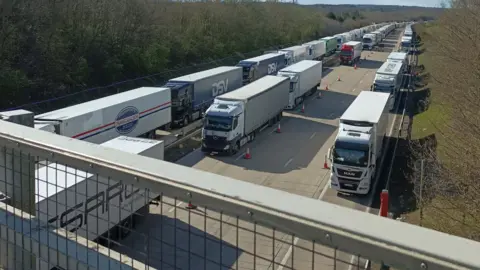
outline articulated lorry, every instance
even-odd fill
[[[324,57],[326,52],[325,42],[320,40],[315,40],[303,44],[303,46],[306,46],[307,48],[308,55],[306,60],[317,60],[321,61]]]
[[[281,69],[286,66],[285,59],[285,54],[276,52],[274,53],[267,53],[263,55],[248,59],[243,60],[238,63],[237,66],[243,68],[243,86],[254,81],[267,75],[274,75]]]
[[[97,175],[59,164],[51,164],[36,170],[35,186],[36,196],[36,214],[40,220],[47,222],[53,226],[74,232],[80,236],[108,247],[116,240],[126,237],[130,231],[140,219],[140,215],[147,213],[150,201],[158,195],[150,193],[146,193],[145,189],[137,188],[131,185],[127,185],[114,179]],[[164,159],[164,145],[161,141],[121,136],[104,143],[100,146],[119,150],[160,160]]]
[[[375,92],[381,92],[386,93],[390,95],[389,102],[388,106],[389,110],[393,110],[395,106],[397,96],[402,86],[403,80],[403,63],[399,62],[385,62],[377,71],[373,83],[371,90]]]
[[[302,102],[306,96],[316,91],[321,82],[322,76],[322,61],[305,60],[282,69],[278,72],[277,76],[286,77],[290,79],[290,85],[289,102],[286,108],[288,109],[292,109]]]
[[[380,171],[380,162],[386,146],[384,142],[386,135],[389,122],[388,109],[387,103],[389,99],[389,95],[385,93],[362,91],[344,113],[340,118],[340,122],[337,135],[333,145],[329,150],[328,156],[331,163],[331,171],[330,176],[331,188],[340,192],[360,194],[368,194],[372,188],[372,183],[375,181],[376,173]]]
[[[194,121],[201,118],[206,109],[211,105],[215,97],[224,93],[237,89],[242,86],[242,67],[221,66],[219,67],[187,75],[169,80],[165,86],[171,89],[172,103],[172,126],[176,127],[185,126]]]
[[[407,71],[408,73],[409,67],[408,54],[404,52],[391,52],[387,58],[387,62],[398,62],[402,63],[403,67],[402,72],[406,73]]]
[[[300,61],[307,59],[308,52],[307,51],[308,47],[303,45],[297,45],[291,47],[285,48],[278,51],[279,53],[283,53],[285,56],[285,64],[286,66],[291,65]]]
[[[171,93],[169,88],[151,87],[143,87],[87,102],[53,111],[41,114],[35,116],[34,127],[38,129],[89,142],[99,144],[122,135],[127,135],[132,137],[143,136],[150,138],[154,138],[156,129],[164,127],[168,128],[171,121]]]
[[[359,61],[361,56],[362,49],[362,43],[357,41],[351,41],[342,45],[340,52],[340,60],[341,64],[348,64],[352,65]]]
[[[239,89],[217,97],[212,105],[207,111],[204,121],[204,126],[202,130],[202,146],[201,151],[209,153],[218,153],[225,152],[231,155],[237,153],[240,148],[247,143],[254,140],[258,133],[265,128],[274,124],[281,119],[283,109],[288,105],[289,99],[289,78],[268,75],[250,84]]]
[[[367,33],[369,34],[365,34],[362,39],[363,47],[365,49],[367,49],[372,50],[373,48],[377,43],[377,35],[372,33]]]
[[[337,49],[337,43],[338,45],[337,38],[330,36],[329,36],[321,39],[320,40],[324,41],[326,45],[326,56],[327,56],[331,55],[335,53]]]

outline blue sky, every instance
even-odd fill
[[[356,0],[358,1],[352,0],[298,0],[300,4],[362,4],[385,5],[394,5],[417,6],[428,6],[432,7],[435,6],[439,7],[440,0]]]

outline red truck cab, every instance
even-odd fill
[[[362,42],[351,41],[342,45],[341,49],[340,50],[340,60],[342,64],[352,64],[352,65],[357,62],[360,58],[361,53],[362,49]]]

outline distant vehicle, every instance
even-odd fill
[[[34,128],[97,144],[102,143],[122,135],[127,135],[133,137],[141,136],[150,138],[154,138],[156,129],[164,127],[169,128],[171,121],[171,90],[168,88],[154,87],[143,87],[98,99],[72,106],[41,114],[35,116]]]
[[[377,35],[375,34],[369,33],[364,35],[362,41],[364,50],[365,49],[367,49],[372,50],[373,48],[377,43]]]
[[[341,64],[348,64],[352,65],[359,61],[361,56],[362,48],[363,46],[361,42],[355,41],[351,41],[342,45],[340,52],[340,60]]]
[[[298,45],[279,50],[278,52],[281,53],[285,54],[285,66],[291,65],[300,61],[308,59],[307,58],[308,53],[307,50],[308,50],[307,46],[302,45]]]
[[[366,91],[362,91],[344,113],[340,118],[340,122],[337,135],[335,139],[334,144],[328,151],[328,156],[331,163],[331,171],[330,176],[331,188],[340,192],[360,194],[369,194],[376,175],[380,170],[380,163],[385,145],[384,140],[386,136],[389,121],[388,102],[390,94]]]
[[[278,72],[277,76],[286,77],[290,79],[290,86],[289,101],[287,109],[292,109],[302,102],[307,95],[314,93],[317,89],[321,82],[322,76],[322,62],[320,61],[305,60],[292,65],[287,67],[283,69]]]
[[[288,105],[289,99],[289,88],[290,80],[285,77],[268,75],[239,89],[217,97],[214,102],[207,111],[202,132],[202,146],[201,151],[209,153],[227,153],[231,155],[237,153],[240,148],[247,143],[254,140],[258,133],[268,126],[280,121],[283,109]]]
[[[240,61],[237,65],[238,67],[242,67],[243,71],[243,86],[267,75],[274,75],[281,69],[286,66],[285,61],[285,54],[274,51],[275,52],[269,52],[263,55],[243,60]]]
[[[337,49],[337,39],[334,37],[328,36],[330,37],[325,37],[319,40],[323,40],[326,44],[326,56],[327,56],[331,55],[335,53]]]
[[[396,103],[396,98],[402,86],[403,80],[403,63],[399,62],[386,62],[377,70],[372,87],[372,91],[377,92],[381,92],[390,94],[389,103],[389,110],[393,110]]]
[[[177,127],[185,126],[194,121],[201,118],[203,114],[213,101],[215,97],[224,93],[237,89],[242,86],[242,67],[221,66],[216,68],[211,69],[183,76],[169,80],[165,86],[171,89],[172,93],[172,126]]]
[[[408,60],[408,53],[402,52],[392,52],[387,58],[387,62],[399,62],[403,64],[403,67],[402,72],[408,72],[409,61]]]
[[[321,61],[324,57],[326,52],[325,42],[320,40],[315,40],[302,44],[307,47],[307,52],[308,52],[306,61],[307,60],[317,60]]]

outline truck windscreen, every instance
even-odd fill
[[[214,116],[210,116],[207,114],[206,118],[205,116],[204,128],[208,130],[221,131],[229,132],[232,128],[232,118],[228,117]]]
[[[372,43],[372,39],[370,38],[363,38],[362,42],[365,43],[369,44]]]
[[[341,52],[340,50],[340,55],[343,56],[350,56],[352,55],[352,51],[350,50],[342,50]]]
[[[368,164],[368,151],[359,150],[353,149],[347,149],[335,147],[333,149],[333,159],[334,163],[349,166],[362,167],[366,167]]]

